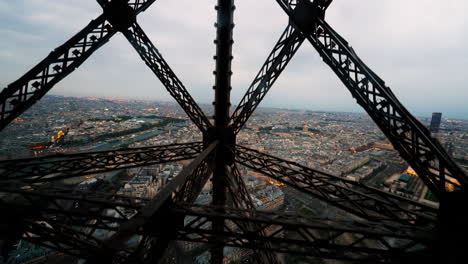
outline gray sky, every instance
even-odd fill
[[[465,14],[468,9],[468,2],[463,0],[335,0],[327,13],[326,20],[350,43],[361,59],[381,77],[410,111],[417,115],[427,116],[436,111],[444,112],[444,117],[468,119],[468,23]],[[58,46],[77,32],[102,12],[95,0],[0,0],[0,88],[18,78]],[[215,0],[158,0],[152,7],[138,17],[138,21],[162,54],[196,100],[202,103],[210,103],[213,99],[214,44]],[[53,88],[52,94],[90,96],[128,97],[132,98],[172,100],[154,75],[145,65],[122,35],[118,34],[71,75]],[[309,43],[305,42],[263,102],[261,106],[305,108],[315,110],[348,111],[360,111],[347,90],[330,69],[321,60]],[[287,17],[274,0],[236,0],[232,100],[234,105],[238,102],[268,55],[287,23]]]

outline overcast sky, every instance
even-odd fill
[[[468,119],[468,21],[465,17],[468,10],[468,0],[335,0],[327,13],[326,20],[350,43],[361,59],[385,81],[408,109],[416,115],[429,116],[433,112],[444,112],[444,117]],[[102,10],[94,0],[0,0],[0,89],[15,80],[100,14]],[[202,103],[211,103],[214,97],[213,91],[214,45],[215,0],[158,0],[152,7],[138,17],[139,22],[169,64],[196,100]],[[91,57],[81,67],[52,89],[51,94],[171,100],[169,95],[121,34],[117,34],[114,38]],[[361,111],[345,87],[328,67],[324,64],[310,44],[305,42],[263,102],[262,106],[302,108],[314,110],[347,111]],[[236,0],[234,43],[233,80],[232,103],[237,104],[287,24],[287,18],[275,0]]]

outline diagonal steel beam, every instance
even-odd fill
[[[233,163],[228,171],[228,176],[226,180],[227,182],[229,195],[234,208],[244,209],[251,212],[253,215],[256,210],[254,203],[245,183],[237,166],[237,164]]]
[[[162,224],[161,220],[158,220],[159,226],[150,229],[154,231],[141,233],[141,237],[138,248],[127,257],[138,263],[158,263],[163,259],[165,255],[173,253],[168,251],[178,246],[172,243],[172,239],[177,231],[172,225],[178,222],[182,222],[184,216],[167,213],[162,213],[162,211],[167,209],[167,207],[162,210],[158,217],[161,218],[163,217],[172,223],[168,224]],[[188,177],[186,181],[175,194],[171,200],[182,203],[193,203],[196,199],[212,174],[208,161],[203,161],[192,174]],[[124,247],[119,251],[119,255],[125,255]],[[89,264],[94,263],[91,261],[95,261],[102,263],[101,259],[92,259]],[[116,262],[112,257],[107,260]],[[103,250],[100,254],[106,253]],[[106,259],[105,254],[102,258]]]
[[[136,254],[136,256],[143,256],[142,263],[158,263],[167,253],[169,247],[177,247],[177,245],[171,245],[171,242],[177,232],[175,227],[173,225],[174,223],[183,222],[183,216],[168,213],[163,215],[172,224],[165,224],[162,226],[154,229],[164,229],[164,231],[154,231],[149,234],[143,235],[142,242],[142,248],[140,252],[145,254]],[[172,200],[179,203],[193,203],[196,199],[212,174],[212,171],[209,165],[210,161],[203,161],[192,174],[188,177],[186,181],[173,197]],[[162,217],[161,213],[159,217]]]
[[[302,34],[292,26],[288,25],[257,75],[231,117],[232,126],[234,133],[238,133],[261,102],[292,58],[303,42],[305,38]]]
[[[49,247],[74,256],[87,257],[98,249],[106,233],[118,230],[119,225],[127,221],[140,210],[148,201],[140,198],[104,193],[56,188],[41,188],[33,186],[1,186],[0,187],[0,210],[8,212],[8,215],[0,219],[0,226],[6,227],[6,230],[0,230],[0,240],[15,244],[17,240],[21,239]]]
[[[101,241],[94,239],[90,239],[85,232],[78,231],[67,226],[65,226],[51,222],[46,224],[42,222],[38,222],[27,220],[22,223],[24,227],[24,233],[21,239],[36,245],[52,249],[75,257],[84,258],[91,256],[95,253]]]
[[[212,170],[210,167],[209,161],[204,161],[188,178],[184,184],[176,194],[173,200],[177,202],[189,203],[193,203],[196,199],[212,174]]]
[[[436,221],[437,209],[430,207],[408,199],[379,190],[354,181],[302,166],[294,162],[289,161],[251,149],[237,145],[236,152],[236,161],[241,164],[251,169],[264,174],[272,178],[296,189],[337,207],[366,220],[380,222],[384,224],[402,224],[418,226],[434,226]]]
[[[255,216],[256,212],[256,209],[252,199],[248,191],[244,181],[236,164],[234,163],[228,171],[227,180],[226,178],[228,189],[228,196],[233,204],[234,208],[240,209],[244,209],[242,212],[248,216]],[[266,263],[270,264],[280,263],[275,253],[270,251],[254,250],[253,256],[257,263]],[[250,223],[242,224],[242,231],[248,233],[253,232],[257,232],[257,230],[260,230],[258,235],[262,236],[266,236],[265,231],[263,230],[257,225]],[[264,247],[271,247],[268,242]],[[255,241],[250,241],[251,244],[255,243]]]
[[[146,9],[150,7],[156,0],[129,0],[127,4],[138,14],[139,13],[146,11]],[[98,0],[98,2],[109,2],[111,0]],[[101,3],[99,4],[103,5]]]
[[[254,216],[244,210],[231,208],[227,208],[223,211],[215,207],[186,205],[180,204],[172,210],[190,217],[191,221],[186,221],[184,227],[179,230],[177,239],[186,241],[212,243],[213,236],[222,236],[224,245],[229,246],[265,250],[271,250],[275,252],[298,254],[323,258],[375,263],[389,260],[400,261],[411,255],[430,256],[429,250],[434,238],[423,230],[403,225],[396,225],[389,228],[373,222],[310,217],[302,215],[296,215],[260,212],[256,212]],[[210,227],[216,218],[221,218],[233,228],[226,228],[223,232],[215,233]],[[259,227],[258,232],[244,232],[242,227],[252,225]],[[260,235],[263,229],[265,235]]]
[[[106,43],[115,33],[115,31],[106,20],[103,14],[93,21],[69,40],[50,53],[45,59],[20,78],[3,89],[0,95],[0,131],[12,121],[39,100],[56,84],[77,68],[98,49]]]
[[[203,144],[200,142],[176,144],[136,148],[131,148],[94,152],[71,154],[62,154],[36,158],[0,161],[0,182],[13,181],[22,181],[30,183],[51,181],[75,177],[90,174],[100,173],[129,168],[146,166],[195,158],[203,149]]]
[[[169,242],[174,235],[176,228],[183,222],[183,218],[178,217],[167,212],[173,202],[177,192],[180,191],[188,180],[198,182],[198,184],[192,184],[199,192],[209,178],[204,175],[210,172],[206,165],[213,152],[219,144],[217,140],[208,146],[204,151],[187,166],[152,199],[131,219],[120,226],[119,230],[108,239],[106,241],[98,254],[91,258],[89,263],[112,263],[116,257],[129,257],[126,242],[136,234],[145,235],[143,242],[151,244],[146,249],[150,251],[135,257],[142,258],[144,263],[151,262],[156,262],[161,257]],[[182,195],[181,201],[186,197],[190,197],[186,202],[194,202],[190,199],[197,196],[188,196]],[[201,182],[202,178],[205,182]]]
[[[303,34],[289,23],[264,64],[252,83],[231,117],[233,131],[237,134],[245,124],[266,95],[284,69],[290,61],[302,44],[305,38]],[[312,9],[319,10],[317,12],[322,16],[324,16],[326,10],[332,2],[332,0],[316,0]],[[297,0],[287,0],[281,1],[285,8],[293,9],[298,5]]]
[[[307,20],[299,16],[296,10],[284,4],[283,0],[276,0],[284,10],[298,29],[302,31],[312,45],[345,85],[356,100],[364,109],[379,127],[400,154],[414,169],[432,192],[439,196],[454,190],[465,190],[468,185],[468,177],[464,172],[450,157],[438,141],[430,135],[428,129],[409,112],[399,101],[382,79],[365,65],[346,41],[327,24],[322,18],[310,16]]]
[[[217,20],[214,25],[216,29],[216,39],[213,41],[216,47],[215,62],[215,68],[214,72],[215,80],[213,88],[215,93],[213,102],[214,110],[214,126],[208,136],[220,141],[220,146],[217,151],[213,165],[212,196],[212,204],[222,207],[226,204],[227,194],[227,186],[226,182],[228,167],[232,162],[232,155],[227,146],[231,144],[235,144],[235,135],[229,127],[230,99],[230,95],[232,88],[232,51],[234,40],[234,12],[236,8],[234,0],[218,0],[215,7]],[[219,246],[215,244],[210,250],[210,264],[222,264],[224,257],[224,250],[223,246]],[[225,222],[221,219],[217,219],[212,226],[213,230],[222,230]]]
[[[206,133],[211,124],[206,116],[191,96],[185,87],[172,70],[148,37],[137,23],[133,23],[131,27],[127,30],[123,31],[123,33],[127,39],[132,45],[146,64],[160,80],[171,95],[179,104],[189,117],[202,132]]]
[[[47,57],[20,78],[9,85],[0,92],[0,131],[4,129],[7,125],[39,100],[55,85],[67,76],[77,68],[98,49],[104,45],[116,32],[116,31],[106,19],[108,19],[107,15],[103,14],[93,20],[84,28],[73,37],[50,53]],[[132,8],[133,16],[136,16],[147,9],[156,0],[129,0],[128,5]],[[104,0],[98,2],[102,5]]]

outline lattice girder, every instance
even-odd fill
[[[0,161],[0,182],[22,181],[27,183],[48,182],[91,174],[95,174],[130,168],[147,166],[164,163],[192,159],[198,156],[203,150],[203,143],[199,142],[174,144],[136,148],[130,148],[92,152],[88,152],[73,154],[60,154],[42,157],[14,160],[10,160]]]
[[[219,209],[215,207],[186,205],[180,205],[172,210],[188,216],[190,220],[186,222],[183,228],[178,231],[177,239],[194,242],[212,243],[213,236],[222,236],[222,243],[227,246],[265,250],[334,259],[350,260],[362,262],[382,262],[390,260],[404,259],[408,254],[416,254],[429,255],[428,249],[433,242],[431,238],[426,235],[424,229],[418,230],[408,226],[394,226],[388,230],[377,223],[358,221],[308,217],[300,215],[290,215],[274,213],[258,212],[253,216],[245,210],[230,208]],[[221,234],[213,232],[211,228],[212,221],[217,218],[225,218],[226,225],[224,230]],[[252,225],[259,228],[254,232],[245,232],[243,227]]]
[[[322,200],[357,216],[368,220],[391,224],[398,223],[411,225],[434,226],[436,222],[437,209],[408,199],[367,186],[361,183],[346,179],[300,165],[296,163],[241,146],[237,146],[236,151],[236,162],[255,171],[259,172],[300,191]]]
[[[345,40],[337,33],[320,16],[310,17],[310,23],[305,23],[296,15],[295,8],[298,1],[277,0],[277,2],[286,13],[296,28],[302,32],[324,60],[346,86],[356,100],[364,109],[387,137],[400,154],[415,170],[431,191],[440,197],[450,189],[461,190],[468,184],[468,178],[460,167],[450,158],[437,139],[433,138],[427,128],[406,110],[383,80],[364,64]]]
[[[465,174],[450,158],[422,124],[404,108],[383,81],[362,62],[348,43],[324,21],[325,12],[333,0],[276,0],[290,18],[287,27],[234,113],[229,119],[234,0],[218,0],[218,14],[216,46],[215,95],[215,123],[211,123],[137,23],[135,18],[156,0],[97,0],[105,12],[31,70],[0,93],[0,130],[46,94],[58,82],[74,70],[118,31],[122,32],[140,56],[203,134],[204,142],[97,152],[0,162],[0,208],[12,214],[0,220],[1,240],[11,242],[20,238],[98,263],[155,262],[161,257],[171,240],[176,239],[214,244],[211,263],[222,263],[224,245],[260,250],[301,254],[318,257],[360,261],[402,260],[409,256],[428,258],[433,243],[437,209],[355,182],[302,166],[292,162],[236,145],[236,135],[276,81],[305,39],[310,42],[393,144],[435,194],[442,195],[449,189],[464,190],[468,181]],[[49,182],[72,177],[181,160],[195,159],[150,201],[113,195],[90,194],[85,197],[79,191],[46,189]],[[234,161],[366,220],[313,219],[302,216],[288,216],[256,212]],[[209,178],[213,172],[213,203],[219,207],[191,205]],[[96,239],[96,230],[115,231],[107,240]],[[140,237],[138,246],[129,250],[124,243],[134,236]],[[257,261],[276,262],[271,254],[259,253]],[[225,207],[230,199],[238,209]],[[133,210],[132,214],[120,213],[121,208]],[[105,213],[113,210],[117,213],[111,216]],[[13,222],[12,230],[4,229]]]

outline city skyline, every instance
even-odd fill
[[[464,100],[468,98],[467,79],[464,69],[468,67],[466,44],[468,44],[467,25],[462,11],[467,4],[458,0],[450,1],[442,6],[437,1],[427,0],[409,3],[402,1],[361,1],[336,1],[326,18],[350,43],[363,60],[383,78],[406,107],[414,114],[420,116],[430,116],[432,112],[443,112],[446,117],[464,119],[468,116],[468,106]],[[8,39],[0,44],[0,86],[5,87],[87,23],[102,11],[94,1],[79,1],[67,2],[34,0],[0,4],[1,23],[0,32]],[[161,0],[138,19],[175,72],[198,102],[210,104],[212,100],[214,40],[213,25],[215,19],[214,2],[204,5],[183,0],[176,3]],[[138,98],[166,100],[171,98],[159,82],[140,60],[122,36],[118,36],[69,77],[52,89],[51,93],[60,95],[105,96],[110,93],[116,97],[134,96]],[[320,109],[325,111],[362,112],[336,76],[322,61],[310,44],[305,43],[262,103],[263,107]],[[237,104],[286,24],[287,19],[275,2],[263,0],[253,3],[246,1],[237,1],[233,70],[232,104]],[[179,16],[169,16],[177,8]],[[400,8],[404,3],[405,9]]]
[[[0,222],[0,264],[13,262],[96,263],[261,263],[284,264],[337,261],[342,262],[459,262],[463,257],[463,242],[468,234],[465,224],[468,219],[460,208],[466,201],[468,161],[468,126],[466,98],[465,53],[465,23],[463,8],[468,6],[460,0],[411,2],[359,0],[339,1],[333,13],[326,12],[333,0],[276,0],[284,12],[272,1],[217,0],[205,5],[199,1],[141,0],[98,0],[102,15],[94,0],[63,2],[56,0],[21,0],[0,5],[0,32],[9,44],[0,43],[0,87],[12,77],[16,80],[1,92],[0,153],[0,208],[6,213]],[[64,37],[68,31],[77,31],[76,25],[92,17],[98,17],[72,38]],[[262,68],[264,56],[285,25],[287,27]],[[17,80],[31,60],[40,60],[44,53],[49,55]],[[140,14],[154,4],[152,13]],[[259,67],[261,72],[248,85]]]
[[[169,99],[150,99],[126,97],[95,96],[89,96],[85,95],[81,96],[66,95],[50,93],[50,94],[45,96],[69,97],[74,98],[81,98],[85,99],[94,98],[105,100],[118,100],[139,101],[161,103],[170,103],[178,107],[177,102]],[[267,106],[261,105],[257,108],[260,110],[270,109],[279,110],[304,111],[320,112],[339,113],[361,114],[369,117],[367,113],[362,109],[358,108],[353,111],[344,111],[329,109],[311,109],[306,107],[294,106],[289,107],[273,106]],[[466,121],[468,120],[468,116],[464,118],[459,118],[447,116],[445,113],[442,113],[442,120],[461,120]],[[415,115],[416,117],[421,118],[430,118],[434,112],[424,115]],[[199,105],[203,107],[211,107],[212,105],[208,103],[200,103]],[[232,102],[230,113],[232,113],[237,105]],[[42,103],[39,100],[38,104]]]

